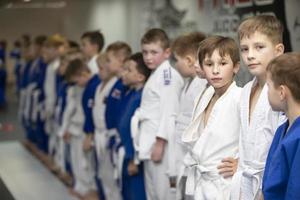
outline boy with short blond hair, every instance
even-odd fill
[[[170,55],[169,39],[166,33],[160,29],[151,29],[144,34],[141,40],[142,51],[144,61],[148,68],[152,70],[152,73],[144,87],[140,108],[136,112],[132,119],[133,137],[137,152],[138,159],[144,161],[144,170],[147,199],[167,200],[172,198],[169,183],[170,165],[172,153],[167,144],[172,141],[174,137],[175,118],[178,111],[179,98],[183,83],[182,77],[178,73],[170,64],[168,60]]]
[[[275,16],[267,15],[260,15],[246,19],[239,27],[238,32],[241,55],[244,63],[248,68],[251,74],[254,75],[254,79],[244,86],[241,98],[240,109],[241,125],[241,129],[239,151],[239,163],[237,172],[233,177],[232,199],[257,199],[261,198],[261,186],[268,149],[269,149],[274,133],[278,126],[283,120],[284,116],[279,112],[272,111],[272,110],[267,98],[266,71],[267,66],[272,59],[282,54],[284,50],[282,42],[282,35],[283,29],[281,23]]]
[[[98,103],[99,107],[105,108],[104,113],[94,110],[94,118],[102,119],[98,123],[98,128],[96,134],[98,138],[101,138],[99,142],[100,146],[99,158],[101,165],[100,171],[99,171],[101,179],[103,180],[103,187],[105,195],[107,199],[113,199],[117,200],[122,198],[117,184],[116,167],[117,161],[115,149],[118,144],[118,136],[117,127],[120,119],[120,115],[121,103],[126,91],[127,91],[127,87],[122,83],[121,77],[123,70],[123,66],[125,61],[131,54],[131,49],[129,45],[124,42],[119,41],[109,44],[105,53],[105,66],[110,77],[109,85],[105,86],[105,90],[103,89],[100,96],[95,98],[104,98],[104,104]]]
[[[264,199],[269,200],[279,200],[284,199],[295,200],[300,198],[300,186],[299,181],[300,175],[299,171],[300,165],[300,130],[300,87],[300,53],[288,53],[280,56],[271,61],[267,69],[267,84],[269,89],[268,94],[268,98],[271,106],[274,111],[283,111],[289,119],[277,129],[268,154],[263,181],[263,191]]]
[[[43,56],[44,60],[48,65],[47,66],[45,80],[44,88],[45,94],[45,102],[44,106],[45,112],[45,130],[49,137],[49,155],[53,155],[55,151],[55,143],[56,137],[54,133],[54,114],[56,98],[56,76],[57,70],[60,64],[60,56],[65,53],[66,40],[62,35],[56,34],[48,37],[44,44]]]

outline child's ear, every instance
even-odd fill
[[[195,60],[195,58],[193,56],[189,55],[188,54],[185,58],[189,67],[192,68],[194,68]]]
[[[280,43],[275,46],[276,56],[278,56],[284,53],[284,45],[281,43]]]
[[[164,51],[165,58],[168,59],[171,55],[171,48],[166,48]]]
[[[280,93],[279,97],[280,95],[280,100],[282,101],[286,99],[287,91],[288,93],[288,88],[286,86],[282,85],[279,86]]]
[[[137,78],[139,82],[145,82],[146,81],[146,77],[142,74],[138,74]]]
[[[240,62],[238,62],[234,65],[233,70],[235,76],[238,72],[240,68]]]

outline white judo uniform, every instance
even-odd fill
[[[104,191],[106,198],[108,199],[121,200],[120,190],[118,189],[116,181],[114,177],[114,169],[110,159],[110,153],[107,148],[108,136],[108,132],[106,128],[105,117],[106,104],[105,101],[109,94],[112,88],[118,79],[116,77],[112,77],[103,87],[103,82],[98,86],[95,95],[95,104],[93,108],[93,117],[95,124],[95,131],[94,138],[97,157],[99,165],[97,177],[101,178]]]
[[[214,88],[211,86],[207,88],[201,97],[199,104],[198,113],[194,117],[192,122],[184,132],[182,136],[182,141],[188,147],[188,152],[184,159],[184,166],[180,174],[180,177],[187,177],[185,191],[186,197],[192,197],[196,200],[218,200],[229,199],[231,182],[231,178],[224,179],[218,172],[217,166],[221,164],[221,160],[227,157],[236,157],[238,150],[239,132],[240,128],[239,109],[239,99],[241,92],[241,88],[237,87],[235,82],[233,82],[224,94],[218,99],[213,107],[206,125],[204,125],[205,110],[214,94]],[[179,186],[182,184],[179,178]]]
[[[46,115],[45,128],[47,134],[49,134],[49,154],[51,155],[55,151],[56,139],[56,134],[52,133],[54,132],[54,115],[56,98],[56,72],[60,64],[60,59],[56,59],[49,63],[46,70],[46,74],[44,87],[45,95],[45,111]]]
[[[237,199],[248,200],[258,199],[261,192],[261,188],[264,169],[267,156],[275,132],[279,125],[283,123],[286,118],[281,112],[273,112],[269,103],[267,93],[268,89],[266,83],[263,88],[251,116],[251,121],[249,121],[249,102],[252,88],[257,84],[257,80],[255,79],[244,86],[241,97],[240,108],[241,128],[239,146],[239,162],[237,172],[233,177],[233,184],[231,198],[233,200]]]
[[[151,75],[145,84],[142,96],[141,105],[137,110],[132,118],[131,125],[133,139],[135,148],[137,151],[139,159],[144,161],[145,185],[146,189],[147,199],[156,200],[167,200],[171,198],[171,192],[168,179],[170,171],[169,167],[170,167],[171,160],[169,160],[169,154],[174,155],[174,149],[169,149],[167,143],[161,163],[154,163],[151,158],[152,149],[157,137],[165,139],[167,141],[174,141],[175,121],[178,111],[179,99],[183,84],[183,79],[175,69],[171,67],[169,61],[164,61]]]
[[[71,151],[71,163],[74,176],[75,180],[74,190],[78,192],[82,195],[86,194],[89,190],[96,189],[94,177],[94,171],[92,163],[92,152],[85,152],[83,149],[83,143],[85,136],[84,131],[83,133],[84,115],[82,105],[82,97],[83,89],[77,86],[73,86],[72,89],[72,97],[67,103],[70,107],[67,106],[66,110],[67,114],[65,115],[69,115],[70,111],[69,109],[73,109],[72,114],[69,119],[70,121],[68,125],[67,130],[71,135],[70,141]],[[66,125],[63,124],[64,129]]]
[[[97,61],[97,55],[94,55],[87,63],[89,69],[93,75],[98,73],[99,69],[98,70],[98,65],[96,59]]]
[[[191,122],[192,121],[192,117],[194,105],[195,100],[198,95],[201,94],[206,87],[207,82],[206,79],[201,79],[197,77],[193,78],[191,78],[187,81],[186,82],[184,87],[181,93],[179,103],[179,112],[177,118],[176,118],[174,143],[175,155],[177,156],[172,156],[172,158],[174,162],[175,163],[169,167],[174,166],[170,173],[170,176],[177,176],[179,172],[179,169],[182,167],[183,163],[183,159],[187,151],[186,147],[183,144],[181,140],[182,135],[184,131]],[[169,144],[170,146],[170,141]]]
[[[68,128],[72,114],[74,114],[75,110],[75,108],[74,101],[72,101],[74,90],[74,86],[70,86],[67,90],[66,104],[66,108],[62,114],[62,121],[60,125],[59,120],[62,107],[62,103],[63,102],[59,101],[55,108],[54,117],[54,134],[55,132],[57,138],[56,147],[56,151],[54,157],[55,164],[59,167],[62,172],[66,172],[65,161],[66,161],[65,152],[65,148],[66,144],[63,138],[64,134]]]

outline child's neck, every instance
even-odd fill
[[[97,53],[94,53],[92,54],[88,56],[87,57],[89,62],[95,55],[96,57]]]
[[[295,102],[294,100],[290,100],[289,102],[288,100],[287,106],[287,110],[286,108],[285,114],[287,115],[289,122],[289,127],[293,124],[296,119],[300,116],[300,103]]]
[[[93,76],[93,74],[91,73],[87,73],[83,75],[89,80],[91,80]]]
[[[221,88],[217,88],[217,90],[215,87],[215,95],[214,93],[215,98],[219,98],[225,93],[232,83],[234,81],[232,81],[225,86]]]
[[[144,84],[145,83],[138,83],[134,85],[130,88],[132,88],[137,91],[143,88]]]
[[[187,78],[194,79],[197,75],[198,74],[194,73],[192,74]]]
[[[256,76],[257,81],[257,85],[259,88],[263,88],[266,82],[266,75],[262,75],[260,76]]]

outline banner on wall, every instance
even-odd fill
[[[294,12],[287,12],[286,7],[287,2],[289,7],[296,8],[300,9],[300,1],[292,0],[225,0],[215,0],[209,1],[203,0],[199,0],[198,3],[200,11],[208,8],[213,10],[211,11],[215,13],[215,17],[213,20],[213,28],[211,31],[211,33],[229,36],[236,37],[237,28],[242,20],[250,16],[262,14],[272,14],[276,16],[283,24],[284,28],[284,33],[283,37],[286,52],[294,50],[300,50],[300,15],[298,11]]]

